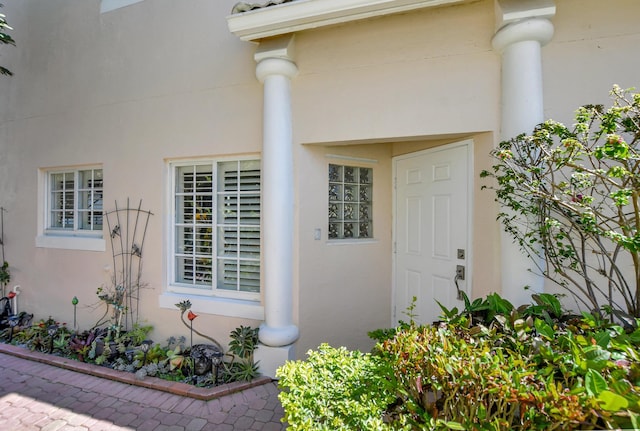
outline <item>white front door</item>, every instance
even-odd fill
[[[463,302],[459,300],[455,280],[457,266],[464,267],[464,280],[457,280],[459,288],[467,293],[467,286],[471,286],[470,255],[471,188],[470,181],[473,177],[471,160],[472,140],[456,143],[394,158],[395,195],[394,202],[394,288],[393,325],[400,320],[408,321],[407,310],[415,296],[414,320],[420,323],[428,324],[439,319],[441,312],[438,302],[448,308],[464,306]]]

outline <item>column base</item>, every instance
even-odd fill
[[[291,325],[275,327],[269,326],[266,322],[260,325],[259,334],[259,339],[262,344],[273,347],[287,346],[294,343],[299,338],[299,330],[297,326],[292,324]]]
[[[260,344],[254,354],[254,359],[258,364],[261,375],[273,378],[275,378],[276,370],[288,360],[295,360],[295,346],[291,345],[279,347],[272,347]]]

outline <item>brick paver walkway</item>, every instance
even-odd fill
[[[281,430],[285,428],[280,421],[283,411],[277,397],[278,391],[275,383],[265,384],[209,401],[204,401],[122,383],[59,368],[0,353],[0,431],[80,431],[123,430],[158,431],[163,430],[190,431],[213,430],[219,431],[236,430]]]

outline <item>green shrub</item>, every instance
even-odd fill
[[[640,429],[640,321],[626,322],[625,327],[610,323],[599,314],[566,315],[557,298],[550,294],[533,295],[535,305],[517,309],[495,293],[484,299],[466,300],[463,311],[443,309],[443,320],[438,326],[417,326],[413,320],[392,330],[372,331],[372,335],[381,339],[372,355],[323,345],[305,361],[289,362],[278,370],[285,416],[292,430],[440,430],[450,429],[487,431],[516,430]]]
[[[385,377],[384,364],[376,357],[356,351],[349,351],[343,347],[337,349],[323,343],[317,351],[310,351],[307,361],[288,362],[277,371],[280,386],[283,390],[279,396],[285,411],[285,419],[291,431],[330,430],[383,430],[389,428],[383,421],[383,414],[386,408],[395,398],[393,392],[388,389]]]

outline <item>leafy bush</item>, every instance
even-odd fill
[[[285,411],[284,419],[293,431],[326,430],[380,430],[387,428],[382,418],[384,410],[396,397],[387,387],[385,373],[381,369],[384,365],[379,359],[371,355],[349,350],[343,347],[337,349],[323,343],[317,351],[310,351],[307,361],[288,362],[277,371],[280,387],[286,389],[279,396]]]
[[[463,311],[443,309],[443,321],[435,326],[418,326],[413,321],[391,331],[374,331],[383,338],[371,355],[322,345],[317,352],[309,352],[309,360],[288,363],[278,371],[286,419],[294,430],[362,429],[387,430],[457,429],[464,430],[559,430],[636,428],[640,427],[640,329],[627,329],[609,323],[598,314],[568,315],[562,311],[558,298],[548,294],[534,295],[535,305],[518,309],[496,294],[471,302],[466,297]]]
[[[502,143],[492,154],[497,161],[492,170],[482,172],[480,176],[494,179],[493,189],[502,209],[499,218],[505,229],[532,259],[541,274],[569,291],[577,301],[589,310],[601,309],[605,304],[618,312],[623,309],[629,316],[640,317],[640,233],[638,226],[640,209],[640,94],[615,86],[611,92],[612,104],[608,109],[601,105],[589,105],[579,108],[575,114],[575,124],[571,128],[551,120],[538,125],[531,135],[523,134]]]

